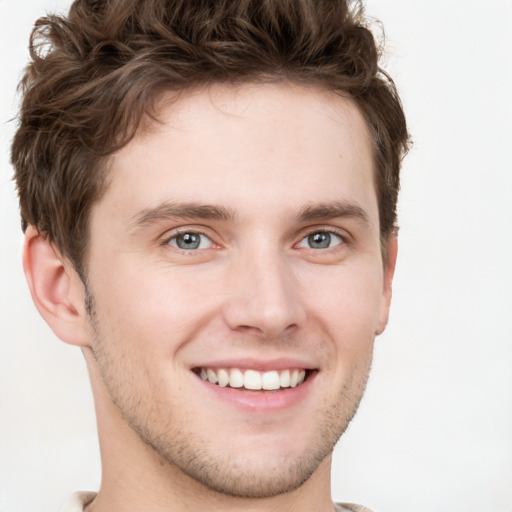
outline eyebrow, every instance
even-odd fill
[[[193,202],[173,202],[165,201],[157,206],[142,210],[133,216],[131,226],[136,229],[137,228],[145,227],[161,220],[178,219],[201,219],[210,220],[233,221],[236,216],[234,211],[228,208],[221,206],[195,203]]]
[[[133,216],[131,224],[132,229],[143,228],[163,220],[191,219],[230,221],[235,221],[237,217],[235,211],[229,208],[222,206],[196,203],[192,202],[179,202],[165,201],[155,207],[147,208],[142,210]],[[307,205],[301,208],[295,219],[300,223],[346,217],[359,219],[369,225],[369,218],[366,212],[359,206],[355,204],[342,202],[333,202],[314,205]]]
[[[369,217],[365,210],[356,204],[343,202],[336,202],[332,203],[328,203],[306,206],[302,208],[297,217],[300,222],[308,222],[322,220],[326,220],[345,217],[358,219],[362,221],[366,224],[369,224]]]

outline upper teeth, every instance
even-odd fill
[[[233,388],[244,388],[250,390],[276,390],[281,388],[294,387],[304,382],[306,371],[297,369],[276,370],[261,372],[251,369],[243,371],[237,368],[225,369],[220,369],[202,368],[199,374],[202,379],[223,387],[229,386]]]

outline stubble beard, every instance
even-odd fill
[[[133,384],[141,373],[140,361],[129,360],[124,353],[120,358],[121,351],[112,350],[113,339],[106,340],[101,333],[94,298],[86,284],[85,305],[93,335],[93,353],[102,379],[112,401],[118,409],[122,417],[143,442],[155,452],[161,464],[177,469],[208,489],[224,495],[239,498],[268,498],[291,492],[302,486],[313,474],[325,458],[331,454],[337,442],[348,426],[356,412],[365,389],[371,365],[371,358],[363,363],[364,369],[352,369],[351,377],[340,392],[338,400],[332,403],[318,414],[319,418],[315,426],[317,434],[307,451],[292,458],[273,459],[259,465],[251,464],[251,453],[222,456],[211,453],[205,439],[200,438],[193,430],[187,429],[187,421],[173,416],[164,419],[148,388],[148,395],[135,395]]]

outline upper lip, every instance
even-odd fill
[[[287,357],[282,358],[268,359],[267,360],[254,358],[218,359],[200,362],[194,365],[190,368],[209,368],[213,369],[228,368],[249,369],[257,370],[262,372],[266,371],[292,369],[302,369],[311,370],[319,368],[314,364],[301,358]]]

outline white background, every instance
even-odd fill
[[[391,321],[386,333],[378,339],[372,376],[359,413],[336,450],[333,477],[333,498],[363,503],[381,512],[512,512],[512,0],[432,0],[428,3],[408,0],[368,0],[367,12],[383,20],[388,40],[387,64],[401,91],[415,145],[405,164],[400,209],[400,250]],[[33,21],[47,10],[62,9],[69,2],[50,0],[0,0],[1,95],[0,100],[0,260],[0,512],[58,511],[71,490],[98,489],[100,470],[92,400],[81,352],[58,341],[34,310],[21,270],[20,257],[22,239],[7,154],[16,123],[7,120],[15,115],[15,87],[26,59],[28,35]]]

